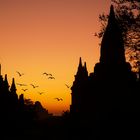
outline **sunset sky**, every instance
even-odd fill
[[[98,18],[99,14],[104,12],[108,14],[110,5],[110,0],[0,0],[0,62],[2,65],[2,75],[7,74],[10,86],[13,76],[15,79],[16,83],[20,83],[27,84],[27,87],[21,87],[17,85],[17,91],[18,95],[24,93],[25,98],[29,98],[35,101],[40,101],[45,108],[51,113],[57,115],[61,114],[63,110],[68,110],[71,103],[71,90],[66,87],[65,84],[72,85],[79,61],[79,57],[82,57],[83,61],[87,61],[87,67],[89,72],[93,72],[94,65],[99,59],[99,51],[100,49],[99,44],[100,40],[94,36],[94,33],[99,31],[100,25]],[[49,79],[42,73],[44,72],[51,73],[56,79]],[[19,77],[16,71],[18,71],[25,74],[23,76]],[[58,101],[53,99],[57,97],[63,98],[63,101]],[[30,84],[34,84],[40,87],[33,89]],[[20,89],[26,88],[29,89],[25,92]],[[45,92],[41,95],[37,92]]]

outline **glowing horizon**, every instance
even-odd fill
[[[0,54],[0,62],[2,65],[2,75],[7,74],[9,82],[10,86],[14,76],[16,83],[28,84],[26,92],[22,91],[22,87],[16,85],[17,89],[17,93],[19,96],[22,92],[25,98],[29,98],[34,101],[40,101],[43,106],[51,113],[53,113],[57,115],[61,114],[63,110],[68,110],[71,103],[71,90],[66,87],[65,84],[72,85],[79,61],[79,57],[82,57],[82,60],[87,62],[87,66],[89,73],[93,71],[94,65],[98,62],[99,58],[99,51],[100,49],[99,44],[100,40],[92,34],[99,31],[100,27],[98,19],[99,14],[104,12],[108,13],[110,5],[110,0],[100,0],[95,2],[94,0],[33,0],[0,0],[0,16],[1,20],[0,25],[0,45],[1,49]],[[48,79],[42,72],[52,73],[55,78],[55,80]],[[58,102],[53,98],[58,97],[63,98],[63,101]],[[19,77],[16,71],[18,71],[26,75]],[[31,83],[40,86],[35,89],[32,88]],[[43,92],[45,93],[39,96],[38,92]]]

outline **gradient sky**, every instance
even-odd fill
[[[87,67],[89,72],[93,72],[94,65],[99,59],[99,51],[100,49],[99,44],[100,40],[94,36],[94,33],[99,31],[100,25],[98,18],[99,14],[104,12],[108,14],[110,5],[110,0],[0,0],[0,62],[2,65],[2,74],[8,74],[9,83],[10,85],[13,77],[14,77],[17,83],[22,83],[27,84],[28,91],[24,92],[20,89],[24,88],[17,85],[17,91],[18,95],[24,93],[25,98],[29,98],[35,101],[39,100],[42,104],[49,112],[57,115],[62,113],[63,110],[68,110],[71,103],[71,91],[64,84],[72,85],[74,78],[75,73],[76,75],[80,55],[87,63]],[[47,79],[47,77],[42,75],[43,72],[52,73],[56,79],[54,80]],[[31,83],[38,85],[40,86],[35,89],[31,88]],[[63,98],[63,101],[59,102],[54,99],[55,97],[59,97]],[[26,74],[21,77],[20,78],[16,72],[17,71]],[[39,95],[38,92],[46,92],[42,95]]]

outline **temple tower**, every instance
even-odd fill
[[[101,46],[100,54],[101,54],[100,58],[100,62],[102,63],[109,64],[118,64],[125,63],[125,57],[124,44],[121,30],[118,23],[117,19],[116,19],[113,6],[111,6],[110,11],[108,22],[108,24],[104,33],[104,35],[102,39]]]

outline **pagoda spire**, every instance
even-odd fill
[[[9,90],[7,89],[9,89],[8,79],[7,78],[7,74],[5,74],[4,85],[5,89]]]
[[[84,62],[84,68],[86,76],[88,77],[88,74],[86,62]]]
[[[80,56],[79,63],[78,69],[81,69],[82,67],[82,58]]]
[[[101,63],[110,64],[118,64],[123,63],[125,62],[125,58],[124,43],[122,35],[122,32],[120,28],[117,20],[115,16],[114,9],[113,5],[111,5],[110,10],[110,12],[107,26],[105,31],[104,34],[101,44],[101,50],[100,54],[101,52],[100,61]]]
[[[76,76],[77,75],[81,75],[83,72],[84,66],[83,68],[82,62],[82,58],[80,56],[79,60],[79,64],[77,72]]]
[[[12,80],[11,90],[10,88],[11,93],[16,93],[16,87],[14,77]]]
[[[84,79],[83,78],[85,74],[85,70],[84,67],[82,63],[82,58],[80,56],[79,60],[79,64],[77,72],[75,76],[76,80]]]

